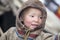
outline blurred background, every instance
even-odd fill
[[[15,24],[16,18],[17,13],[18,15],[17,11],[19,10],[23,3],[27,1],[28,0],[0,0],[0,28],[2,29],[3,33],[7,31],[10,27],[15,27],[16,26]],[[47,14],[47,18],[45,27],[44,31],[47,32],[54,34],[59,34],[60,32],[60,0],[39,0],[46,6]]]

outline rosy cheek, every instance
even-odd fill
[[[31,22],[29,21],[25,21],[24,23],[28,28],[31,24]]]

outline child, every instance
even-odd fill
[[[32,0],[28,1],[22,5],[22,7],[19,11],[19,13],[16,18],[16,29],[15,27],[11,28],[3,35],[2,36],[0,40],[54,40],[54,36],[48,33],[44,33],[43,30],[44,29],[47,16],[46,9],[45,11],[45,6],[38,0]]]

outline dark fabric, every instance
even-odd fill
[[[9,12],[4,12],[4,14],[0,16],[0,25],[4,33],[5,32],[10,28],[10,27],[15,26],[15,18],[16,20],[15,16],[14,16],[12,11],[7,11]]]

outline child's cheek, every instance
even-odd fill
[[[32,22],[28,20],[27,20],[23,23],[28,27],[30,27]]]

